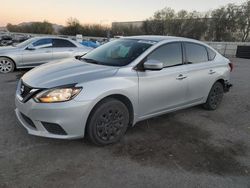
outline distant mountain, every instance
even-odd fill
[[[53,28],[56,33],[60,33],[59,32],[64,26],[56,24],[54,24],[52,23]],[[29,25],[33,23],[36,23],[34,22],[23,22],[19,24],[18,25],[18,26],[22,26]]]

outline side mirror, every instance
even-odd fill
[[[147,60],[144,64],[144,69],[147,70],[162,70],[163,68],[163,63],[157,60]]]
[[[28,50],[33,51],[31,50],[36,50],[36,48],[31,45],[27,47],[26,50]]]

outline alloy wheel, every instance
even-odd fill
[[[12,71],[13,71],[13,62],[12,61],[5,58],[0,58],[0,72],[3,73],[8,73]]]

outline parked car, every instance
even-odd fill
[[[19,69],[22,68],[29,68],[37,66],[55,60],[84,55],[93,48],[85,47],[72,40],[64,38],[54,37],[36,37],[27,40],[21,43],[14,46],[0,47],[0,73],[8,73],[14,71],[15,68]]]
[[[84,41],[80,42],[81,45],[93,48],[96,48],[100,46],[100,43],[97,41],[93,42],[95,41],[87,40],[89,41]]]
[[[13,40],[12,36],[8,35],[3,35],[2,37],[1,35],[0,46],[8,46],[13,44]]]
[[[128,127],[146,119],[177,110],[201,104],[208,110],[213,110],[217,109],[222,100],[224,92],[230,91],[230,73],[233,67],[229,60],[204,43],[194,40],[184,38],[157,36],[135,36],[114,40],[95,49],[84,56],[79,60],[66,60],[50,65],[43,65],[28,72],[22,77],[17,87],[16,98],[16,116],[30,134],[52,138],[69,139],[81,138],[87,135],[92,142],[99,145],[104,145],[114,143],[120,140],[125,133]]]
[[[29,39],[30,37],[31,39],[31,36],[26,34],[13,34],[13,39],[14,43],[20,43],[25,41]]]

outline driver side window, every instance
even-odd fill
[[[173,66],[180,65],[183,63],[182,54],[182,50],[181,43],[175,42],[176,43],[171,43],[161,46],[158,48],[152,53],[147,57],[147,60],[157,60],[163,63],[164,67],[168,67]]]
[[[34,48],[35,47],[39,49],[42,48],[51,48],[52,46],[52,40],[50,39],[42,39],[38,40],[32,44]]]

